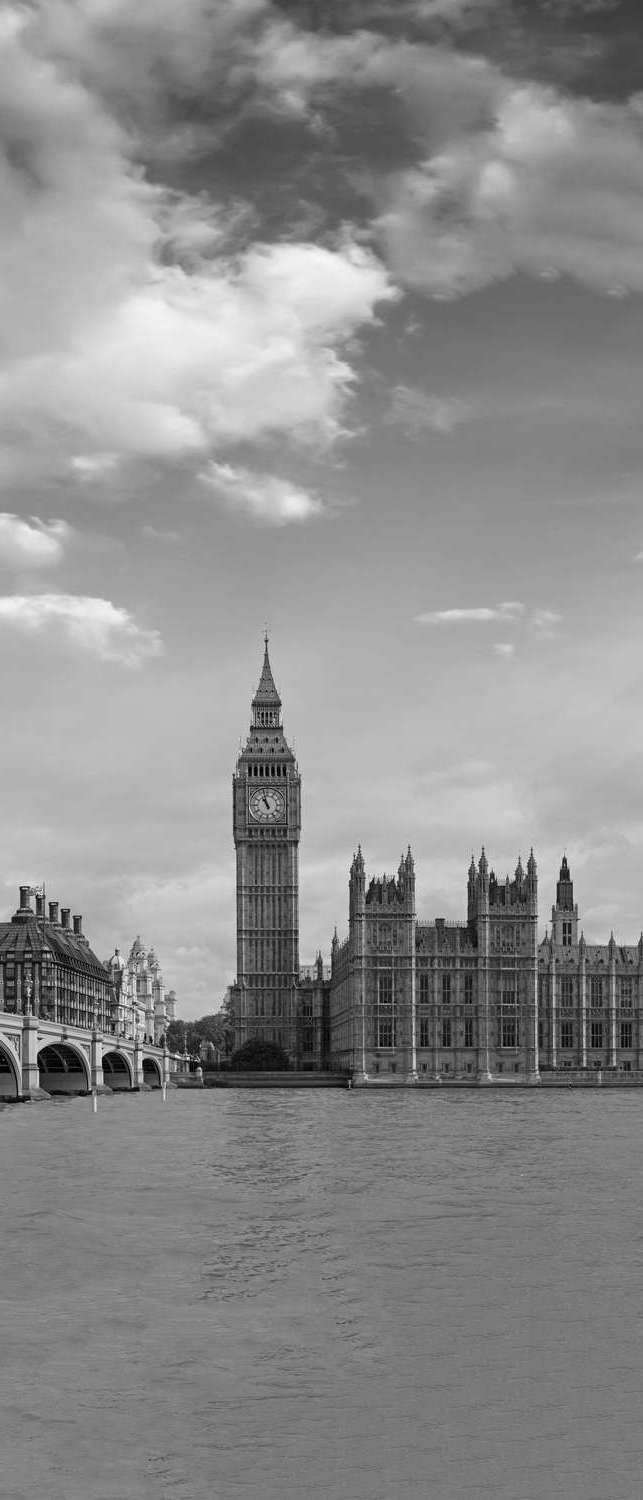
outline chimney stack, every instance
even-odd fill
[[[42,919],[45,914],[45,907],[44,896],[36,893],[36,914],[37,918]]]
[[[59,920],[59,906],[58,902],[50,901],[49,904],[49,922],[53,924],[58,924]]]
[[[82,936],[82,914],[77,914],[73,916],[73,928],[75,936]]]
[[[20,886],[20,911],[30,912],[32,911],[31,902],[31,886]]]
[[[61,925],[64,930],[70,930],[70,908],[61,907]]]

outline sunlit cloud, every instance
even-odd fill
[[[264,524],[281,526],[291,523],[302,523],[319,517],[324,511],[324,505],[317,495],[279,476],[256,473],[244,468],[236,468],[231,465],[212,462],[198,477],[230,508],[249,515],[256,521]]]
[[[72,528],[63,520],[44,521],[32,516],[28,521],[12,513],[4,512],[0,514],[0,566],[15,568],[39,568],[54,566],[62,560],[66,546],[73,535]]]
[[[130,668],[139,668],[146,659],[159,656],[164,648],[158,631],[140,627],[127,610],[101,598],[51,593],[45,594],[0,596],[0,628],[10,629],[29,637],[46,637],[47,642],[58,633],[63,640],[82,652],[87,652],[102,661],[115,662]]]
[[[121,457],[171,458],[219,452],[222,443],[280,433],[297,442],[330,443],[339,435],[358,374],[348,348],[355,332],[376,320],[377,308],[398,295],[382,262],[348,229],[327,241],[237,241],[240,205],[224,211],[204,193],[184,192],[146,174],[138,157],[143,142],[120,122],[126,114],[111,95],[134,87],[143,57],[146,76],[157,54],[190,90],[211,85],[201,66],[215,44],[207,28],[230,39],[265,6],[235,5],[227,29],[206,5],[192,4],[177,26],[175,6],[143,6],[136,18],[118,3],[93,15],[59,0],[45,11],[21,9],[0,32],[0,89],[4,154],[0,155],[0,191],[4,206],[0,269],[3,347],[0,359],[0,437],[14,457],[24,450],[25,472],[33,473],[34,454],[45,475],[65,470],[86,485],[108,480]],[[151,110],[154,104],[143,86],[141,96]]]
[[[459,296],[520,271],[548,279],[566,274],[602,293],[616,295],[643,290],[643,161],[640,150],[640,113],[634,104],[606,104],[565,96],[553,89],[534,84],[517,85],[488,64],[477,76],[486,100],[475,120],[466,97],[466,71],[449,106],[451,127],[445,136],[439,116],[427,120],[426,157],[391,177],[378,223],[394,272],[405,281],[436,297]],[[416,73],[422,62],[418,55],[406,65]],[[426,56],[427,75],[433,64]]]
[[[518,620],[525,612],[524,604],[514,601],[508,601],[493,607],[459,607],[425,612],[415,617],[416,623],[424,625],[460,625]]]
[[[77,480],[82,483],[91,483],[100,481],[113,474],[118,466],[118,455],[111,453],[75,454],[70,460],[70,467]]]

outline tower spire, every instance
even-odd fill
[[[258,686],[252,701],[253,717],[253,726],[259,725],[279,728],[280,720],[281,700],[274,681],[269,656],[269,637],[266,629],[264,636],[264,654],[262,670]]]
[[[258,687],[252,704],[273,705],[281,706],[281,701],[273,677],[269,656],[269,639],[266,631],[264,638],[264,657],[261,675]]]

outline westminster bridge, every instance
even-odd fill
[[[166,1046],[156,1045],[140,1037],[130,1038],[79,1026],[63,1024],[32,1015],[0,1011],[0,1099],[37,1099],[51,1093],[88,1093],[106,1085],[113,1090],[139,1090],[146,1085],[159,1089],[178,1075],[189,1071],[189,1058],[169,1052]]]

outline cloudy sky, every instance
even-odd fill
[[[23,0],[0,16],[0,655],[3,908],[15,909],[18,882],[47,880],[48,895],[84,913],[87,933],[101,957],[141,936],[155,945],[185,1017],[216,1009],[235,964],[231,775],[261,667],[263,624],[303,779],[301,961],[346,925],[348,864],[360,839],[370,874],[395,867],[408,841],[415,851],[420,915],[462,915],[470,854],[484,843],[498,874],[535,846],[544,931],[561,851],[568,850],[587,937],[635,940],[643,924],[643,555],[641,385],[643,358],[643,77],[638,0],[137,0]]]

